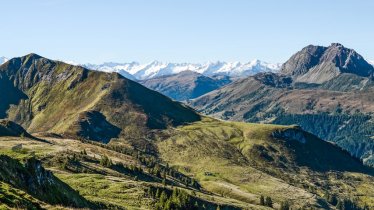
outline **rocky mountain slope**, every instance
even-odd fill
[[[214,78],[208,77],[198,73],[191,71],[184,71],[177,74],[165,76],[158,77],[150,79],[140,81],[140,83],[147,87],[151,89],[159,92],[167,96],[176,100],[181,101],[198,97],[202,95],[225,85],[231,82],[231,79],[227,76],[223,76]]]
[[[70,65],[62,62],[50,60],[34,54],[30,54],[26,56],[12,59],[0,66],[0,94],[4,98],[0,102],[0,118],[6,118],[20,124],[29,132],[43,132],[56,133],[61,135],[84,138],[106,142],[113,138],[136,135],[140,131],[145,135],[147,130],[163,128],[170,126],[175,126],[199,120],[201,118],[193,110],[158,93],[150,90],[137,83],[127,79],[116,73],[106,73],[88,70],[82,67]]]
[[[255,75],[235,82],[191,101],[190,104],[199,111],[217,117],[228,120],[285,124],[298,124],[304,129],[326,140],[332,141],[349,151],[354,155],[363,159],[368,164],[374,164],[373,154],[374,146],[372,139],[374,132],[373,116],[374,106],[373,96],[374,90],[374,82],[371,75],[373,67],[369,65],[362,57],[352,50],[343,47],[339,44],[333,44],[329,47],[309,46],[291,57],[283,66],[280,74],[274,74],[268,73]]]
[[[370,64],[360,55],[356,51],[349,49],[338,43],[334,43],[327,47],[309,45],[293,55],[287,62],[282,65],[280,72],[281,73],[292,76],[296,82],[315,83],[320,84],[335,78],[343,74],[352,74],[364,77],[374,76],[374,67]]]

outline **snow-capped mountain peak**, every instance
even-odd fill
[[[149,79],[155,77],[180,73],[180,72],[188,70],[203,74],[208,76],[215,75],[224,75],[240,77],[252,75],[261,72],[267,72],[269,71],[274,72],[280,69],[281,64],[273,64],[265,62],[256,59],[247,63],[235,62],[224,62],[220,61],[212,62],[208,62],[204,64],[194,63],[171,63],[167,62],[153,61],[149,63],[144,64],[140,64],[136,62],[128,63],[105,63],[97,65],[93,64],[88,64],[82,65],[90,69],[108,72],[116,72],[120,73],[125,76],[131,75],[135,78],[139,80]]]
[[[279,70],[282,65],[278,63],[274,64],[265,62],[258,59],[255,59],[247,63],[235,62],[211,61],[204,63],[179,63],[161,62],[156,60],[148,63],[129,62],[129,63],[106,62],[101,64],[82,64],[72,61],[63,61],[63,62],[74,65],[80,65],[89,69],[106,72],[116,72],[130,79],[142,80],[162,76],[174,74],[189,70],[208,76],[219,75],[224,75],[236,77],[243,77],[253,75],[262,72],[275,72]],[[10,60],[4,57],[0,57],[0,65]]]

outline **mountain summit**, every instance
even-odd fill
[[[328,47],[310,45],[293,55],[287,62],[282,65],[280,73],[292,76],[297,82],[314,83],[319,84],[330,80],[342,74],[348,73],[363,77],[368,77],[374,73],[374,67],[367,62],[363,57],[354,50],[345,47],[341,44],[337,43],[333,43]]]
[[[136,132],[144,132],[149,129],[160,129],[192,122],[200,119],[200,116],[191,109],[156,92],[148,89],[137,83],[127,79],[116,73],[108,73],[92,71],[85,68],[47,59],[35,54],[30,54],[25,56],[12,59],[0,66],[0,94],[3,98],[0,102],[0,118],[7,118],[21,125],[31,132],[48,132],[71,136],[77,136],[88,139],[107,142],[112,138],[128,135],[134,136]]]

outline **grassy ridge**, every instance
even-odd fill
[[[338,194],[342,198],[356,198],[363,204],[372,204],[374,197],[374,193],[368,193],[364,188],[374,181],[372,177],[357,172],[368,173],[363,165],[347,153],[336,147],[300,130],[298,127],[230,122],[226,122],[205,118],[203,121],[179,128],[169,138],[159,142],[158,147],[163,160],[180,169],[184,172],[196,178],[204,188],[221,195],[248,203],[259,204],[259,195],[271,196],[277,205],[287,200],[294,206],[303,207],[326,208],[330,206],[323,197],[327,191]],[[301,133],[306,139],[306,143],[301,143],[296,139],[278,139],[273,137],[274,132],[285,132],[290,130]],[[351,181],[357,174],[361,180],[352,185]],[[343,171],[353,171],[355,175]],[[338,180],[342,175],[344,179]],[[339,159],[343,164],[339,165]],[[329,174],[326,178],[325,172]],[[330,171],[330,169],[339,171]],[[364,190],[365,194],[361,195]]]
[[[148,89],[137,83],[127,79],[115,73],[108,73],[92,71],[79,66],[73,66],[62,62],[50,60],[34,54],[12,59],[0,66],[1,86],[0,94],[7,99],[0,102],[0,117],[5,117],[23,126],[29,133],[46,132],[62,134],[66,136],[77,137],[107,142],[109,138],[135,136],[139,134],[146,135],[147,130],[152,129],[166,128],[170,126],[176,126],[199,120],[200,116],[191,109],[156,92]],[[97,121],[87,120],[87,113],[96,113],[108,122],[104,125]],[[97,140],[97,134],[91,131],[100,131],[109,135]],[[113,132],[113,127],[117,127],[120,132]]]

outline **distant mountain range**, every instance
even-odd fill
[[[337,43],[333,43],[328,47],[310,45],[293,55],[287,62],[283,64],[279,73],[262,73],[239,80],[190,101],[190,105],[203,113],[227,120],[281,124],[298,124],[304,129],[324,139],[335,142],[340,146],[346,149],[356,156],[361,158],[368,164],[374,164],[374,125],[373,121],[374,117],[374,67],[355,51]]]
[[[275,64],[262,61],[256,59],[247,63],[235,62],[223,62],[219,61],[215,62],[208,62],[204,64],[194,63],[173,63],[154,61],[150,63],[143,64],[136,62],[125,63],[107,62],[100,64],[79,64],[73,61],[62,61],[72,65],[80,65],[88,69],[106,72],[117,72],[129,79],[136,80],[140,80],[149,79],[157,77],[175,74],[185,71],[193,71],[207,76],[218,75],[225,75],[233,77],[243,77],[253,75],[262,72],[275,72],[279,70],[281,66],[280,62]],[[9,59],[5,57],[0,57],[0,64],[4,63]]]
[[[167,63],[156,61],[146,64],[141,64],[136,62],[126,63],[117,63],[109,62],[98,65],[94,64],[85,64],[81,65],[72,61],[62,61],[72,65],[79,65],[88,69],[111,73],[112,72],[116,72],[129,79],[136,81],[138,81],[150,89],[160,92],[169,97],[180,101],[195,98],[225,85],[238,78],[241,78],[263,72],[277,72],[280,68],[282,64],[273,64],[261,61],[257,59],[247,63],[233,62],[209,62],[204,64],[184,63]],[[3,57],[0,60],[0,64],[5,62],[10,59]]]
[[[106,72],[116,72],[129,79],[136,80],[144,80],[162,76],[177,74],[184,71],[192,71],[206,76],[223,75],[233,77],[245,77],[254,75],[263,72],[277,72],[282,68],[282,63],[269,63],[256,59],[246,63],[236,62],[224,62],[220,61],[214,62],[208,62],[204,64],[194,63],[172,63],[156,61],[149,63],[143,64],[136,62],[125,63],[107,62],[100,64],[82,64],[72,61],[62,61],[72,65],[80,65],[88,69]],[[4,63],[9,59],[5,57],[0,57],[0,64]],[[374,60],[368,60],[366,61],[372,65],[374,65]]]
[[[89,69],[97,70],[107,72],[116,72],[130,79],[135,79],[140,80],[149,79],[157,77],[175,74],[185,71],[191,71],[196,72],[202,74],[206,76],[219,75],[225,75],[235,77],[243,77],[255,74],[261,72],[275,72],[279,70],[281,64],[273,64],[265,62],[258,60],[254,60],[248,63],[234,62],[223,62],[219,61],[215,62],[209,62],[204,64],[186,63],[169,63],[156,61],[146,64],[141,64],[136,62],[128,63],[106,63],[98,65],[92,64],[88,64],[82,65]]]

